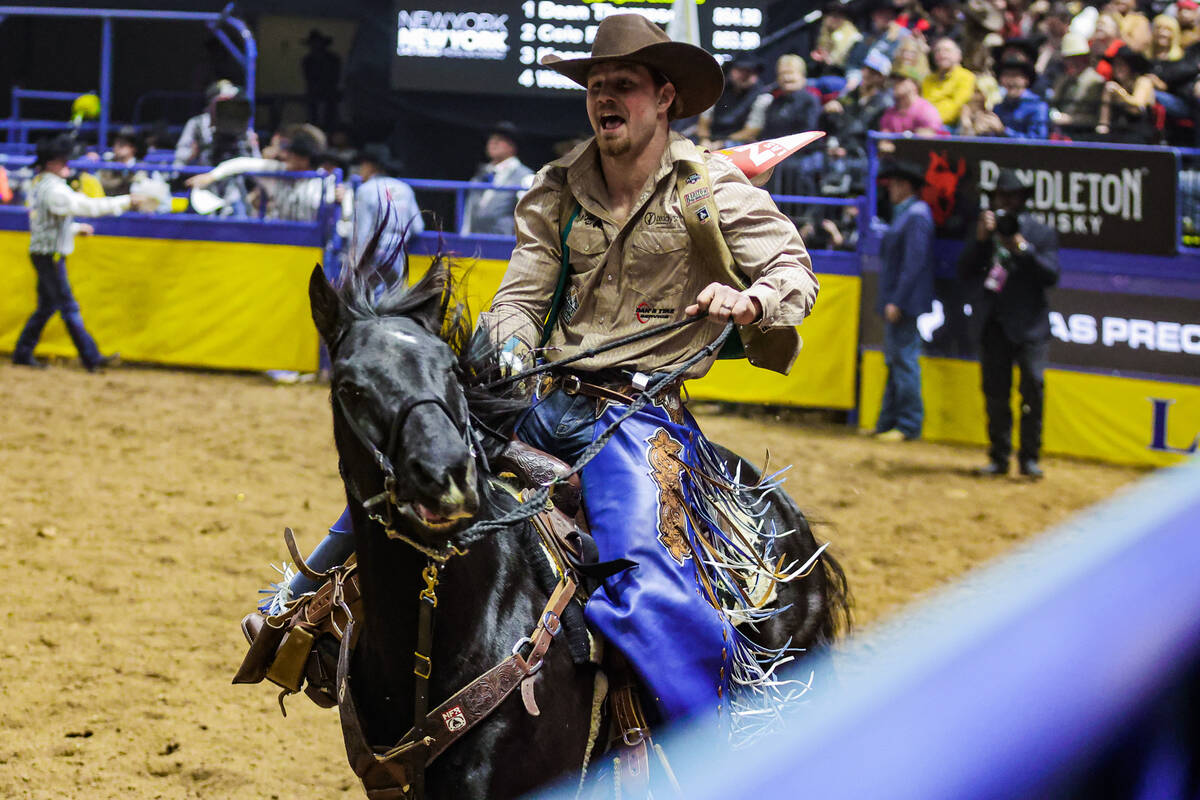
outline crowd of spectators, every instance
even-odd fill
[[[694,125],[679,126],[708,147],[721,147],[813,129],[828,133],[822,151],[793,159],[776,176],[772,189],[781,194],[858,195],[865,190],[867,132],[1125,143],[1194,145],[1200,107],[1200,7],[1195,0],[964,0],[833,0],[825,5],[807,54],[787,53],[772,66],[744,55],[726,64],[727,90],[715,108]],[[837,226],[831,239],[852,247],[854,209],[822,207],[792,210],[807,233],[821,239]]]

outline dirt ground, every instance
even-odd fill
[[[245,648],[236,622],[257,600],[256,590],[274,577],[266,564],[286,556],[280,532],[290,524],[307,550],[339,512],[343,501],[332,444],[326,387],[272,385],[257,377],[125,368],[94,376],[68,366],[36,371],[0,365],[0,551],[0,798],[314,798],[363,796],[344,756],[336,714],[292,697],[285,721],[268,686],[234,687],[229,682]],[[984,460],[980,450],[927,443],[881,444],[838,426],[806,419],[700,414],[709,436],[759,461],[768,447],[774,464],[794,463],[788,484],[844,566],[855,596],[859,627],[868,627],[911,600],[1138,479],[1140,470],[1049,458],[1045,482],[975,479],[969,470]]]

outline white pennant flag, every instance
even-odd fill
[[[672,7],[672,16],[665,31],[673,41],[691,44],[701,48],[700,33],[696,0],[673,0]]]

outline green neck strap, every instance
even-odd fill
[[[561,310],[570,271],[570,252],[566,242],[575,220],[582,209],[577,202],[561,234],[561,249],[562,255],[561,268],[549,312],[546,318],[538,346],[542,348],[546,346]]]

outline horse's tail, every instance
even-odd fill
[[[819,562],[827,589],[825,596],[826,607],[822,610],[823,616],[820,628],[820,637],[824,643],[831,644],[838,638],[849,634],[853,629],[853,599],[845,573],[841,565],[827,548],[820,558]]]

